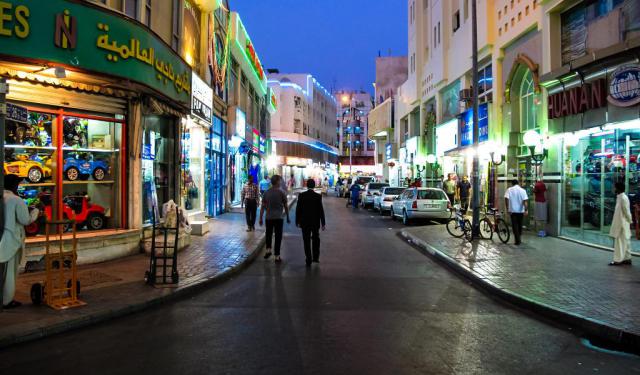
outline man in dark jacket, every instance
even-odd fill
[[[299,194],[296,209],[296,225],[302,229],[302,233],[306,258],[306,263],[307,267],[311,265],[312,261],[318,263],[319,259],[320,246],[319,229],[325,230],[325,218],[321,195],[314,192],[315,184],[314,179],[309,179],[306,184],[308,189],[307,191]]]

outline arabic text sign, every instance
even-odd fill
[[[3,14],[8,9],[14,9],[14,16],[4,20],[0,28],[0,43],[2,47],[2,54],[24,58],[50,61],[73,67],[121,77],[144,84],[163,93],[172,99],[188,105],[191,89],[191,69],[175,52],[158,37],[140,24],[95,6],[87,5],[74,1],[56,0],[41,1],[37,0],[16,0],[1,2],[9,4],[9,8],[3,8]]]

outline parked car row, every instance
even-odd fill
[[[371,208],[383,215],[389,213],[392,220],[401,219],[406,226],[415,220],[422,219],[438,220],[436,221],[444,222],[451,217],[451,203],[443,190],[437,188],[421,187],[404,188],[402,187],[391,187],[385,183],[376,183],[372,182],[366,184],[361,193],[360,201],[363,208]]]

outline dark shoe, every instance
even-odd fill
[[[607,264],[610,266],[619,266],[624,264],[621,262],[611,262]]]
[[[315,263],[319,263],[319,259],[315,258],[317,259],[313,259],[314,264]]]
[[[274,261],[276,262],[274,263],[281,263],[282,261],[281,257],[280,256],[276,256]]]
[[[515,245],[521,245],[521,242],[515,242]]]
[[[307,259],[305,262],[306,266],[306,267],[310,267],[312,263],[311,261]]]
[[[23,304],[17,301],[14,300],[12,301],[6,305],[3,306],[4,309],[11,309],[16,308],[22,305]]]
[[[632,265],[632,260],[630,259],[628,259],[621,262],[621,263],[625,265]]]
[[[264,256],[264,259],[266,259],[270,258],[272,254],[270,250],[267,250],[267,251]]]
[[[246,230],[246,232],[250,232],[252,230],[251,227],[248,227]]]

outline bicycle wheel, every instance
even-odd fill
[[[496,231],[501,242],[505,243],[505,244],[509,242],[510,236],[510,230],[505,220],[497,217],[496,222]]]
[[[464,236],[467,241],[471,242],[473,239],[473,228],[471,222],[468,220],[464,220]]]
[[[450,235],[456,238],[460,238],[464,236],[465,232],[464,233],[464,229],[459,223],[459,219],[458,221],[455,217],[450,219],[449,220],[446,225],[447,230]]]
[[[484,218],[480,220],[479,231],[480,229],[480,237],[484,239],[492,239],[493,233],[493,226],[491,222],[488,218]]]

